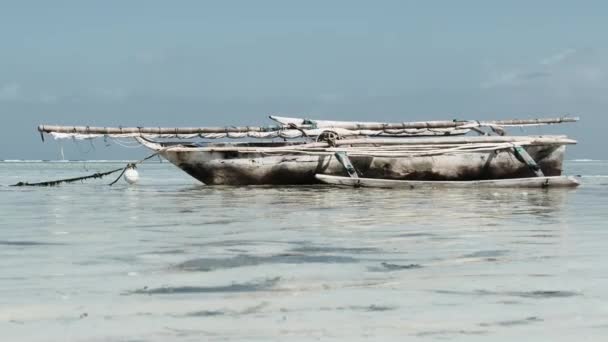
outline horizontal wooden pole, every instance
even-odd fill
[[[424,129],[455,128],[476,123],[488,125],[505,126],[543,125],[577,122],[581,119],[578,117],[560,117],[558,118],[519,119],[501,120],[456,120],[407,122],[397,123],[368,123],[362,122],[358,123],[354,122],[336,122],[335,128],[341,128],[353,130],[362,130],[360,129],[373,130],[400,129]],[[310,128],[315,125],[298,125],[298,128]],[[315,120],[308,120],[314,123]]]
[[[105,135],[120,134],[130,134],[134,133],[139,134],[194,134],[217,133],[259,132],[266,132],[279,130],[279,126],[258,127],[260,126],[222,127],[182,127],[178,128],[156,127],[109,127],[75,126],[38,125],[38,131],[45,133],[67,133],[90,134],[101,134]]]
[[[195,134],[218,133],[257,132],[263,132],[276,131],[284,128],[277,126],[240,126],[218,127],[181,127],[177,128],[159,127],[106,127],[39,125],[38,131],[44,133],[63,133],[96,134],[108,135],[117,134]],[[352,130],[379,130],[396,129],[455,128],[473,123],[476,121],[425,121],[423,122],[411,122],[379,124],[371,123],[357,123],[341,125],[340,128]],[[565,117],[561,118],[529,119],[520,120],[518,119],[512,120],[480,121],[484,124],[490,124],[499,126],[520,125],[535,125],[554,124],[579,121],[578,117]],[[299,128],[312,128],[305,125]]]
[[[400,138],[393,138],[387,139],[377,138],[355,139],[351,139],[335,140],[335,146],[369,144],[392,145],[418,145],[435,144],[439,145],[452,144],[496,143],[513,143],[530,141],[534,144],[577,144],[576,140],[570,139],[563,135],[554,135],[552,136],[489,136],[451,137],[447,136],[438,138],[432,137]]]

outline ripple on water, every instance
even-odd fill
[[[320,308],[321,311],[354,311],[375,312],[379,312],[392,311],[397,309],[397,306],[379,305],[374,304],[370,305],[366,305],[360,306],[362,305],[341,306],[332,308],[324,307]]]
[[[460,257],[461,258],[491,258],[506,255],[509,251],[507,250],[486,250],[482,251],[479,251],[468,254],[466,254]]]
[[[63,243],[48,242],[30,241],[17,241],[13,240],[13,241],[0,240],[0,245],[11,246],[43,246],[66,245]]]
[[[341,263],[356,263],[360,261],[354,258],[345,256],[323,255],[314,255],[292,254],[287,253],[268,256],[240,255],[228,258],[199,258],[186,261],[175,266],[178,270],[206,272],[222,269],[226,269],[251,266],[255,266],[265,264],[295,264],[318,263],[328,263],[332,264]]]
[[[380,265],[381,267],[374,266],[368,267],[368,270],[372,272],[388,272],[399,271],[417,269],[424,267],[418,264],[407,264],[403,265],[384,262],[383,261]]]
[[[270,304],[267,302],[263,302],[254,306],[248,307],[242,310],[221,309],[215,310],[204,310],[189,312],[178,317],[202,317],[225,316],[236,316],[252,314],[258,313]]]
[[[141,255],[170,255],[185,254],[187,251],[183,249],[162,249],[160,250],[151,251],[144,253],[139,254]]]
[[[473,296],[504,296],[526,298],[538,299],[557,298],[564,298],[578,296],[582,294],[572,291],[550,290],[521,291],[499,291],[477,290],[469,292],[465,291],[441,290],[436,290],[433,292],[440,294],[460,295]]]
[[[437,235],[430,233],[414,232],[412,233],[404,233],[396,235],[398,237],[432,237]]]
[[[279,281],[281,277],[276,277],[274,278],[266,279],[258,282],[236,283],[219,286],[170,286],[155,288],[150,288],[144,287],[144,288],[126,292],[127,295],[138,294],[159,295],[168,294],[185,294],[208,293],[228,293],[249,292],[264,291],[271,290]]]
[[[437,330],[433,331],[425,331],[414,334],[419,337],[430,337],[434,336],[439,337],[446,337],[454,335],[485,335],[489,333],[489,331],[483,330]]]
[[[376,253],[381,251],[377,248],[365,247],[348,247],[326,246],[301,246],[290,249],[291,252],[300,253],[350,253],[355,254]]]
[[[541,322],[543,322],[543,319],[533,316],[532,317],[528,317],[523,319],[513,320],[500,321],[487,323],[480,323],[479,325],[483,327],[498,326],[507,327],[525,325]]]

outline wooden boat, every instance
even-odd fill
[[[487,180],[514,180],[498,183],[509,187],[517,183],[540,185],[544,180],[550,184],[575,184],[571,179],[554,178],[561,176],[566,145],[577,142],[564,136],[504,136],[504,127],[575,122],[576,118],[488,121],[446,121],[412,122],[392,124],[363,122],[319,121],[294,118],[271,117],[281,124],[277,127],[181,128],[115,128],[40,126],[39,131],[60,138],[70,137],[89,138],[105,136],[134,138],[198,180],[208,185],[266,185],[323,183],[366,186],[387,184],[393,186],[427,186],[429,181],[441,184],[492,185],[498,184]],[[297,141],[233,142],[204,143],[160,142],[152,138],[269,138],[298,139]],[[479,136],[465,136],[471,130],[484,134]],[[489,129],[498,135],[489,135],[481,129]]]
[[[502,150],[461,151],[457,153],[420,153],[409,156],[405,154],[387,154],[378,149],[376,139],[354,139],[350,141],[341,141],[337,147],[315,147],[324,144],[264,143],[220,143],[210,144],[203,147],[178,145],[173,146],[142,141],[144,145],[155,151],[159,151],[162,156],[195,178],[208,185],[249,185],[310,184],[317,183],[316,174],[322,174],[340,176],[349,174],[335,153],[345,152],[359,176],[369,178],[404,180],[422,180],[447,181],[534,177],[536,173],[523,161],[518,159],[510,150],[510,142],[524,141],[513,137],[494,137],[490,140],[483,137],[472,137],[467,139],[453,138],[441,138],[443,143],[469,141],[476,143],[480,141],[503,142],[507,141]],[[536,137],[524,148],[537,163],[545,176],[561,176],[565,145],[574,141],[560,137]],[[429,139],[413,138],[417,144],[430,144]],[[371,152],[361,150],[365,147],[372,148]]]

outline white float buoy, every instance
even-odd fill
[[[139,179],[139,175],[137,170],[136,170],[135,166],[130,166],[124,173],[123,179],[129,184],[133,184],[137,183]]]

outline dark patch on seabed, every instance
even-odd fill
[[[341,311],[355,311],[376,312],[380,312],[396,310],[398,308],[393,306],[378,305],[372,304],[373,305],[365,306],[355,306],[357,305],[342,307],[330,308],[324,307],[319,310],[326,311],[334,311],[332,310]]]
[[[482,330],[438,330],[434,331],[428,331],[417,333],[416,336],[421,337],[434,336],[438,336],[461,335],[484,335],[489,333],[488,331]]]
[[[165,331],[164,335],[168,334],[172,337],[176,337],[181,338],[195,336],[203,336],[216,337],[216,334],[213,333],[206,330],[194,329],[180,329],[168,327],[164,327]],[[194,341],[198,341],[201,339],[197,339]],[[205,341],[204,338],[203,341]]]
[[[231,258],[201,258],[186,261],[175,266],[177,268],[182,270],[207,272],[219,269],[225,269],[249,266],[255,266],[265,264],[294,264],[317,263],[355,263],[359,261],[355,258],[343,256],[319,255],[285,254],[277,254],[279,255],[265,256],[239,255]]]
[[[291,252],[302,253],[351,253],[355,254],[374,253],[380,251],[376,248],[364,247],[343,247],[321,246],[300,246],[302,247],[297,247],[290,249]]]
[[[48,246],[57,245],[66,245],[63,243],[41,242],[33,241],[12,241],[0,240],[0,245],[15,246],[41,246],[50,245]]]
[[[232,316],[245,315],[259,313],[261,310],[269,305],[266,301],[252,307],[248,307],[242,310],[231,310],[227,309],[217,310],[205,310],[190,312],[180,317],[203,317],[226,316]]]
[[[242,221],[231,219],[219,219],[217,220],[205,221],[200,223],[200,224],[205,225],[224,225],[241,222]]]
[[[191,243],[187,244],[190,246],[203,247],[222,247],[241,246],[256,245],[261,243],[259,242],[246,240],[248,241],[242,240],[223,240],[221,241],[206,242],[196,243]],[[196,236],[192,236],[191,238],[197,238]]]
[[[414,232],[412,233],[405,233],[397,235],[399,237],[431,237],[436,235],[431,233]]]
[[[461,256],[461,258],[486,258],[502,256],[509,252],[508,250],[488,250],[484,251],[479,251]]]
[[[557,244],[553,242],[549,242],[531,241],[512,241],[513,244],[520,245],[554,245]]]
[[[565,298],[569,297],[580,296],[581,294],[576,292],[570,291],[549,290],[549,291],[542,290],[534,291],[496,291],[478,290],[469,292],[463,291],[441,290],[436,290],[433,292],[440,294],[462,295],[477,296],[507,296],[516,297],[537,299],[556,298]]]
[[[207,317],[220,316],[229,315],[230,313],[226,311],[218,310],[201,310],[203,311],[198,311],[189,313],[184,316],[191,317]]]
[[[510,320],[502,321],[487,323],[480,323],[479,325],[483,327],[497,326],[508,327],[513,326],[526,325],[534,323],[543,322],[543,319],[537,318],[539,317],[528,317],[523,319],[515,320]]]
[[[234,283],[229,285],[217,286],[170,286],[155,288],[144,287],[144,288],[126,292],[127,295],[134,294],[146,294],[150,295],[155,294],[184,294],[207,293],[228,293],[247,292],[264,291],[272,289],[279,281],[281,277],[276,277],[259,282],[239,283]]]
[[[558,235],[554,234],[535,234],[534,235],[524,236],[521,237],[525,237],[542,238],[555,238],[559,237]]]
[[[373,267],[368,267],[368,270],[372,272],[387,272],[398,271],[416,269],[422,268],[422,266],[418,264],[408,264],[404,265],[394,264],[385,262],[381,262],[381,267],[371,266]]]
[[[179,249],[167,249],[169,250],[165,250],[151,251],[147,253],[142,253],[145,254],[163,254],[168,255],[181,254],[185,254],[186,252],[185,250]]]

